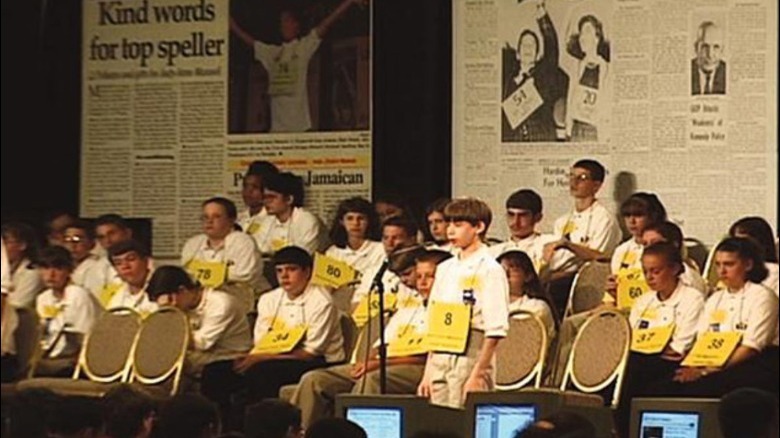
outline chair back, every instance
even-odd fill
[[[360,329],[352,354],[350,363],[354,363],[358,361],[363,361],[366,359],[366,355],[379,338],[379,315],[376,315],[368,320],[366,324]]]
[[[147,385],[158,385],[170,383],[170,395],[174,395],[178,390],[189,338],[189,325],[187,317],[182,311],[173,307],[163,307],[148,316],[143,320],[134,351],[131,381]]]
[[[37,313],[34,308],[17,308],[16,311],[18,319],[18,324],[14,336],[18,366],[17,380],[32,376],[36,359],[40,358],[42,330]]]
[[[616,310],[604,310],[591,315],[583,325],[575,339],[560,389],[565,390],[570,380],[578,391],[586,393],[595,393],[607,388],[610,384],[615,383],[611,405],[616,406],[628,357],[631,335],[630,325],[626,317]]]
[[[539,317],[530,312],[522,311],[517,311],[510,314],[508,335],[498,345],[496,353],[496,389],[506,391],[519,389],[533,382],[533,387],[538,388],[541,383],[543,365],[545,361],[548,342],[546,330],[544,324]]]
[[[711,249],[707,257],[702,274],[706,284],[711,292],[717,288],[719,280],[717,270],[715,267],[715,257],[716,249],[720,243],[719,241],[718,244],[714,245]]]
[[[114,308],[102,314],[95,323],[89,334],[85,338],[74,373],[73,378],[77,379],[81,377],[82,373],[89,379],[97,382],[106,383],[117,381],[127,381],[132,362],[131,356],[141,325],[142,316],[131,308]]]
[[[608,262],[595,261],[591,261],[586,263],[580,268],[573,281],[566,309],[564,316],[568,316],[586,311],[591,310],[597,307],[601,304],[604,294],[606,283],[610,273],[610,266]]]
[[[349,313],[341,311],[339,311],[339,321],[343,337],[343,341],[345,356],[344,356],[347,360],[351,357],[357,341],[358,333],[357,327],[353,319]]]
[[[349,314],[351,309],[351,301],[355,291],[355,284],[349,284],[335,289],[332,293],[333,303],[336,308],[341,311]]]

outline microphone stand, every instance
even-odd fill
[[[384,300],[384,284],[382,280],[382,274],[374,281],[373,289],[375,289],[378,296],[379,324],[379,349],[378,347],[379,365],[380,395],[386,394],[386,367],[387,357],[385,339]]]

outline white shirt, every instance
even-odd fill
[[[2,326],[0,329],[0,355],[16,355],[15,332],[18,326],[18,317],[16,309],[13,305],[6,303],[2,317]]]
[[[268,215],[264,207],[256,214],[252,216],[248,209],[238,213],[237,222],[241,227],[244,232],[254,238],[259,248],[259,241],[263,225],[267,219]]]
[[[3,294],[5,294],[9,292],[12,286],[11,281],[11,274],[9,262],[4,241],[0,238],[1,255],[0,256],[0,287]]]
[[[308,97],[307,76],[309,61],[321,43],[321,40],[314,29],[304,37],[278,45],[271,45],[258,41],[254,41],[254,58],[263,64],[269,76],[268,92],[271,97],[271,132],[302,132],[312,129]]]
[[[502,254],[513,250],[517,250],[525,252],[531,260],[534,266],[538,269],[543,259],[543,249],[545,244],[558,240],[554,235],[546,234],[532,233],[531,235],[519,240],[512,238],[506,241],[489,247],[490,252],[494,258],[498,258]]]
[[[241,356],[252,348],[252,341],[249,324],[244,310],[236,298],[229,294],[221,291],[210,289],[204,289],[201,300],[197,308],[188,313],[191,330],[191,343],[188,355],[188,364],[196,372],[206,365],[214,362],[234,359]]]
[[[639,243],[632,237],[619,245],[615,250],[611,258],[610,266],[612,275],[616,275],[620,270],[638,269],[642,270],[641,258],[645,247]]]
[[[417,291],[402,284],[400,278],[394,273],[388,269],[384,273],[382,277],[382,283],[384,288],[384,292],[395,294],[396,298],[396,307],[398,308],[411,306],[423,300]],[[374,280],[383,262],[380,263],[369,268],[361,278],[360,283],[357,287],[353,295],[351,302],[353,306],[358,304],[371,292]]]
[[[461,259],[459,254],[439,264],[437,268],[433,287],[430,296],[429,303],[437,301],[451,303],[463,303],[464,284],[469,284],[473,289],[474,302],[472,311],[471,328],[477,330],[483,331],[487,337],[505,337],[508,330],[508,319],[509,289],[504,269],[492,256],[485,245],[481,245],[477,250],[465,259]]]
[[[31,261],[25,258],[16,267],[11,274],[12,287],[8,299],[11,304],[18,308],[27,307],[34,308],[36,296],[45,289],[40,273],[32,265]]]
[[[777,263],[768,262],[764,264],[767,267],[769,274],[762,284],[774,292],[777,297],[780,292],[778,289],[778,280],[779,276]]]
[[[87,258],[80,262],[71,275],[71,279],[74,284],[81,286],[90,291],[95,297],[99,299],[104,287],[109,284],[115,282],[119,277],[107,258],[98,256],[91,253]]]
[[[701,293],[706,297],[709,292],[707,285],[705,281],[697,270],[686,263],[683,263],[683,271],[680,275],[680,279],[681,283],[685,285],[693,288],[697,290]]]
[[[270,331],[275,318],[287,328],[304,325],[307,329],[301,348],[312,355],[323,356],[328,363],[340,362],[344,360],[343,336],[341,330],[338,313],[332,302],[331,294],[324,288],[320,286],[309,284],[301,295],[291,300],[282,288],[278,288],[261,296],[257,304],[258,315],[254,329],[254,338],[255,344]]]
[[[145,290],[141,290],[133,294],[130,289],[130,285],[123,281],[120,288],[112,297],[107,306],[107,309],[122,308],[130,308],[136,311],[142,315],[147,315],[156,311],[159,307],[156,303],[150,300]]]
[[[330,246],[326,252],[325,255],[344,262],[351,266],[362,274],[365,273],[374,266],[380,265],[386,256],[383,245],[379,242],[367,240],[356,251],[348,246],[341,248],[334,245]]]
[[[427,333],[427,316],[426,307],[421,300],[413,305],[400,308],[390,317],[385,328],[385,340],[386,344],[390,344],[401,335],[406,334],[407,331],[412,331],[421,334]],[[377,340],[374,345],[376,349],[379,345],[379,340]]]
[[[580,212],[573,211],[558,218],[554,224],[554,236],[558,239],[563,238],[567,223],[571,222],[573,225],[570,233],[568,233],[570,241],[610,255],[621,239],[621,232],[619,226],[612,213],[607,210],[599,201],[595,201],[590,207]],[[558,249],[551,261],[551,268],[556,271],[571,272],[576,272],[581,264],[570,250]]]
[[[636,299],[630,313],[629,321],[633,330],[653,328],[676,324],[669,345],[676,353],[685,354],[692,346],[696,336],[698,323],[704,306],[704,296],[697,290],[679,282],[677,287],[666,300],[661,301],[656,291],[650,291]]]
[[[769,345],[778,346],[778,299],[773,293],[763,286],[747,281],[745,285],[740,291],[730,292],[726,289],[721,289],[712,294],[706,301],[704,310],[699,320],[697,329],[700,334],[709,331],[730,332],[737,331],[743,333],[741,345],[760,351]]]
[[[45,349],[49,348],[59,332],[67,325],[66,332],[88,335],[103,310],[101,306],[94,296],[83,287],[71,284],[67,286],[61,299],[55,297],[53,290],[49,289],[40,294],[36,300],[36,309],[44,328],[43,341]],[[48,356],[52,358],[73,356],[78,353],[80,346],[67,342],[67,336],[62,335]]]
[[[211,262],[227,263],[227,278],[225,284],[221,287],[244,284],[249,288],[236,288],[236,297],[248,312],[252,307],[254,296],[253,291],[262,291],[268,289],[268,285],[262,275],[263,269],[263,262],[257,251],[254,240],[242,232],[233,230],[226,236],[221,246],[217,248],[210,248],[208,237],[204,234],[197,235],[189,239],[185,244],[182,250],[181,262],[185,267],[191,260],[199,260]]]
[[[275,215],[268,216],[258,241],[258,248],[262,254],[272,254],[284,247],[294,245],[302,248],[311,254],[321,248],[324,240],[323,227],[319,219],[313,214],[302,208],[295,207],[287,221],[282,224]]]
[[[530,312],[539,317],[543,323],[547,333],[548,343],[552,342],[556,334],[555,322],[551,310],[546,302],[540,299],[532,298],[524,294],[523,296],[513,300],[511,295],[508,309],[510,314],[515,311],[521,310]]]

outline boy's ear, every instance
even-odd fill
[[[484,234],[486,230],[486,226],[484,222],[482,221],[478,221],[476,225],[477,231],[478,234],[480,235]]]

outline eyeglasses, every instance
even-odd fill
[[[85,241],[85,238],[80,236],[66,236],[62,239],[66,242],[71,243],[79,243]]]
[[[569,174],[569,179],[578,182],[582,182],[590,180],[592,180],[591,176],[587,174]]]

